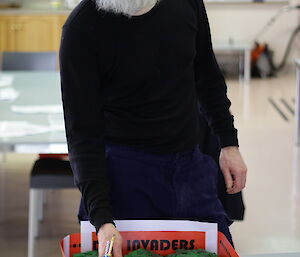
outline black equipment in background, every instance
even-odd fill
[[[268,44],[263,44],[259,43],[258,39],[283,13],[291,10],[300,9],[300,5],[293,6],[285,6],[279,10],[277,14],[271,18],[267,24],[262,29],[258,34],[255,39],[255,45],[252,51],[251,58],[251,72],[253,77],[260,77],[262,78],[274,76],[278,72],[282,70],[286,64],[289,55],[292,48],[293,43],[297,36],[300,31],[300,26],[297,27],[293,32],[289,40],[282,60],[279,65],[275,65],[273,60],[274,52],[269,48]]]

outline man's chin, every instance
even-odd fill
[[[100,10],[102,10],[116,14],[123,15],[130,17],[140,12],[146,8],[148,7],[152,7],[156,4],[157,4],[158,0],[96,0],[97,8]]]

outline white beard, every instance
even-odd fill
[[[148,8],[152,7],[157,4],[159,0],[96,0],[97,8],[103,10],[111,12],[118,14],[122,14],[130,17],[144,9],[148,7]]]

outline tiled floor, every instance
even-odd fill
[[[294,120],[292,114],[283,102],[294,107],[295,75],[289,75],[267,80],[253,80],[249,86],[240,85],[235,81],[228,81],[229,93],[233,103],[232,110],[236,118],[236,124],[239,129],[241,150],[249,169],[247,187],[244,191],[244,195],[246,206],[246,216],[244,221],[233,224],[231,228],[237,250],[240,254],[287,252],[300,252],[300,149],[294,146]],[[27,222],[28,200],[28,177],[30,168],[34,160],[35,155],[24,155],[8,154],[4,168],[3,161],[0,176],[0,256],[23,257],[27,255]],[[76,190],[65,190],[60,192],[48,192],[47,197],[47,204],[45,210],[45,219],[41,224],[40,236],[37,241],[36,257],[60,257],[58,242],[66,234],[77,232],[79,228],[75,217],[79,194]],[[270,100],[276,103],[285,114],[288,121],[284,120],[271,104]]]

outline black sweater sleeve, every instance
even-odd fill
[[[217,136],[221,147],[232,146],[238,146],[237,131],[234,127],[233,122],[233,117],[229,110],[231,103],[227,96],[227,87],[221,71],[218,65],[213,51],[209,24],[203,0],[196,0],[198,3],[198,34],[196,43],[197,45],[197,53],[195,63],[195,69],[196,85],[201,111],[206,118],[212,130]]]
[[[70,161],[74,176],[75,182],[82,194],[84,204],[89,216],[90,221],[96,228],[97,232],[103,223],[113,223],[112,213],[109,198],[109,186],[105,164],[104,126],[103,109],[103,96],[101,93],[100,70],[97,64],[99,60],[95,47],[90,39],[89,31],[85,31],[69,26],[64,25],[60,49],[60,62],[61,84],[67,141]]]

